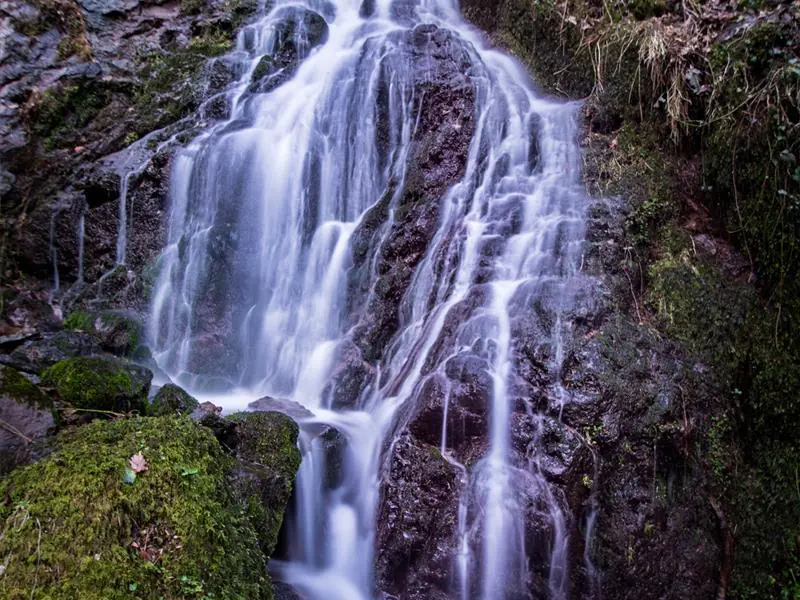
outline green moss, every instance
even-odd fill
[[[150,408],[150,413],[154,416],[173,416],[189,414],[199,405],[198,401],[177,385],[171,384],[166,384],[159,389],[152,401]]]
[[[800,507],[796,487],[800,456],[796,443],[796,433],[800,418],[800,365],[792,347],[775,331],[776,313],[763,307],[753,286],[731,279],[714,264],[695,256],[687,236],[673,235],[663,241],[664,256],[650,267],[648,300],[661,318],[661,329],[713,368],[728,396],[726,405],[713,418],[704,440],[706,460],[718,494],[727,504],[731,523],[736,527],[737,547],[733,586],[738,598],[782,598],[795,585],[790,573],[800,571]]]
[[[8,500],[0,506],[1,550],[6,570],[0,582],[0,595],[11,600],[45,599],[56,600],[94,600],[182,598],[214,598],[218,600],[271,599],[272,595],[264,558],[249,520],[227,490],[226,476],[231,464],[210,431],[187,420],[170,418],[143,418],[112,422],[97,422],[62,435],[57,453],[47,459],[15,472],[0,483],[0,495]],[[122,482],[130,457],[141,452],[148,466],[130,485]]]
[[[218,56],[230,50],[232,46],[231,36],[226,32],[209,29],[201,35],[194,37],[186,47],[178,49],[173,52],[153,51],[138,57],[140,85],[136,92],[135,101],[140,112],[144,117],[139,123],[137,134],[141,135],[182,118],[197,108],[202,98],[200,80],[202,67],[209,57]]]
[[[79,4],[73,0],[32,0],[32,4],[40,11],[37,18],[27,21],[16,20],[13,25],[18,32],[30,37],[35,37],[54,27],[60,30],[64,35],[57,45],[56,56],[57,60],[63,60],[75,55],[84,60],[89,60],[92,54],[91,47],[86,36],[86,25]]]
[[[259,542],[264,552],[268,555],[274,550],[283,520],[283,512],[274,508],[284,506],[289,500],[295,475],[300,465],[301,458],[297,445],[298,428],[296,423],[283,414],[274,412],[238,413],[227,418],[235,424],[236,454],[242,465],[235,478],[234,487],[243,504],[247,507],[247,514],[259,535]]]
[[[237,424],[237,434],[243,452],[238,456],[242,460],[256,464],[267,465],[281,476],[291,480],[299,467],[301,458],[296,445],[299,430],[297,424],[290,418],[280,413],[274,412],[235,413],[227,418]]]
[[[4,365],[0,365],[0,395],[8,396],[19,402],[33,405],[39,408],[51,408],[53,404],[51,399],[47,396],[27,378],[17,371]]]
[[[53,386],[63,400],[77,408],[97,410],[142,410],[146,402],[146,397],[152,375],[148,370],[111,357],[78,357],[62,360],[46,370],[42,375],[43,384]]]
[[[41,139],[46,149],[50,150],[73,145],[79,142],[79,130],[93,120],[110,101],[110,94],[100,83],[93,81],[83,81],[78,83],[51,88],[45,91],[28,112],[27,117],[28,127],[34,135]]]
[[[740,360],[741,347],[738,333],[747,321],[748,315],[757,298],[752,287],[725,278],[714,266],[692,259],[690,248],[684,248],[677,254],[669,254],[654,263],[649,269],[650,285],[647,299],[662,319],[663,330],[695,354],[709,360],[712,364],[724,366]]]
[[[188,52],[195,53],[207,57],[213,57],[222,55],[231,50],[233,45],[231,37],[229,34],[223,31],[210,30],[203,35],[195,37],[191,40],[188,46]]]
[[[120,356],[130,356],[142,352],[143,327],[140,321],[130,314],[112,310],[95,313],[79,310],[69,314],[64,321],[65,328],[72,330],[80,331],[94,335],[104,350]]]
[[[95,317],[86,311],[72,311],[64,320],[64,326],[66,329],[79,331],[90,332],[94,330]]]

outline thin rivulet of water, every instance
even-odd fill
[[[264,395],[295,400],[315,413],[313,421],[332,426],[347,439],[336,485],[326,485],[326,453],[320,441],[303,434],[304,460],[297,481],[297,510],[287,529],[289,559],[281,565],[281,576],[311,598],[363,600],[375,597],[374,550],[381,469],[405,408],[414,403],[426,378],[444,375],[444,362],[469,352],[480,354],[491,376],[487,454],[467,469],[450,450],[443,426],[441,450],[462,476],[450,597],[501,600],[527,588],[530,574],[522,490],[536,497],[550,522],[548,595],[555,600],[567,598],[568,518],[536,464],[519,463],[511,448],[512,393],[509,388],[515,376],[515,334],[518,318],[538,298],[547,295],[556,312],[551,370],[558,371],[568,327],[559,316],[569,308],[583,237],[583,195],[579,180],[575,105],[551,102],[536,95],[517,62],[490,48],[461,20],[455,0],[339,0],[331,1],[279,2],[239,34],[235,51],[224,59],[239,79],[225,94],[231,118],[215,123],[176,156],[171,181],[168,239],[153,299],[149,336],[156,362],[175,381],[232,409]],[[400,194],[416,126],[414,78],[400,48],[399,33],[420,23],[432,23],[465,39],[475,71],[476,100],[475,129],[463,178],[442,197],[438,228],[403,298],[401,326],[354,409],[333,409],[328,388],[340,345],[349,335],[348,279],[351,275],[353,235],[369,210],[388,193]],[[289,30],[300,64],[267,92],[252,89],[251,81],[262,57],[276,52]],[[479,272],[486,298],[461,321],[445,349],[439,343],[449,311],[475,294]],[[376,135],[379,105],[386,106],[388,140]],[[483,247],[499,238],[501,250],[487,257]],[[514,228],[502,226],[510,213],[517,215]],[[327,27],[308,15],[309,9],[324,17]]]

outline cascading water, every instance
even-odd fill
[[[238,79],[221,98],[229,106],[230,118],[215,123],[177,155],[173,168],[168,239],[152,304],[150,339],[158,366],[191,391],[232,409],[262,396],[293,399],[315,413],[313,420],[333,427],[343,439],[336,481],[330,484],[330,453],[319,438],[301,435],[305,456],[297,482],[297,511],[287,529],[288,560],[279,565],[282,577],[310,598],[359,600],[376,597],[374,554],[382,468],[397,433],[405,426],[431,379],[445,380],[453,360],[478,359],[490,376],[486,453],[480,461],[465,465],[449,443],[447,421],[449,393],[445,391],[441,451],[462,475],[449,598],[528,598],[532,553],[523,531],[528,497],[550,524],[546,547],[549,598],[567,598],[568,519],[536,464],[519,460],[510,443],[520,319],[538,307],[548,321],[549,373],[558,374],[568,327],[560,317],[571,305],[583,238],[583,195],[579,180],[575,106],[538,98],[520,67],[511,59],[491,49],[462,21],[455,0],[310,0],[278,3],[240,33],[235,51],[223,59]],[[424,89],[418,82],[437,70],[417,40],[444,30],[460,55],[446,58],[459,64],[474,96],[474,130],[463,170],[439,198],[435,231],[401,293],[396,330],[375,360],[368,359],[368,376],[348,404],[337,401],[337,370],[345,345],[352,342],[356,324],[377,294],[379,252],[403,210],[400,204],[422,119]],[[356,269],[357,239],[378,206],[388,206],[387,221],[377,227],[377,250],[362,269]],[[355,277],[367,300],[355,307],[349,293]]]

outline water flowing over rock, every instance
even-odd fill
[[[638,430],[619,433],[627,397],[614,389],[613,361],[600,346],[598,331],[613,331],[603,252],[614,252],[600,223],[586,218],[590,203],[580,180],[578,105],[541,98],[516,61],[486,46],[479,35],[462,21],[456,3],[446,0],[307,1],[275,3],[239,32],[234,50],[221,59],[235,75],[217,94],[213,121],[171,157],[167,238],[153,290],[148,336],[157,366],[201,400],[206,394],[229,409],[280,410],[298,418],[303,459],[295,492],[295,506],[284,527],[273,569],[291,597],[361,600],[377,598],[487,600],[599,598],[597,559],[620,570],[622,532],[604,534],[602,557],[595,554],[600,478],[616,481],[613,470],[597,458],[603,443],[621,449]],[[599,515],[629,534],[642,513],[621,508],[626,501],[642,501],[642,480],[638,479]],[[649,369],[635,401],[670,386],[671,377]],[[194,418],[211,420],[222,438],[232,429],[211,407],[202,404]]]

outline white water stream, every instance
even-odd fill
[[[375,542],[381,471],[401,414],[417,400],[424,378],[443,372],[446,359],[472,352],[486,360],[492,383],[486,456],[468,469],[449,454],[445,427],[440,448],[464,475],[450,597],[503,600],[526,586],[530,569],[519,489],[534,490],[548,513],[553,534],[548,543],[549,598],[567,598],[567,519],[537,467],[512,460],[510,425],[514,408],[509,386],[516,376],[514,319],[545,294],[555,309],[550,370],[560,369],[562,337],[569,332],[558,316],[569,306],[573,279],[577,275],[584,229],[575,105],[553,102],[536,94],[521,67],[512,59],[488,47],[461,18],[455,0],[376,0],[371,11],[358,0],[311,1],[278,3],[239,34],[235,51],[225,58],[239,79],[226,93],[231,118],[213,125],[178,154],[173,167],[168,241],[154,294],[149,335],[156,361],[172,380],[232,411],[264,395],[294,400],[315,413],[315,420],[335,427],[347,440],[338,487],[325,489],[326,458],[320,443],[301,438],[307,450],[297,483],[297,511],[289,527],[289,560],[281,566],[281,576],[312,600],[365,600],[375,598]],[[374,368],[377,375],[351,409],[335,409],[326,390],[337,361],[337,350],[353,326],[347,294],[353,263],[351,241],[364,215],[397,181],[401,192],[415,127],[413,76],[402,54],[399,34],[421,22],[451,30],[467,42],[476,73],[475,130],[463,179],[441,197],[438,228],[403,297],[399,329]],[[303,59],[292,77],[265,94],[247,89],[262,56],[275,52],[286,19],[300,23],[292,34]],[[479,276],[487,299],[461,321],[447,349],[437,346],[451,310],[474,293]],[[328,36],[317,46],[303,16],[309,8],[326,18]],[[389,139],[376,135],[378,105],[387,107]],[[482,507],[476,515],[466,509],[471,502]],[[448,255],[444,273],[435,260]]]

